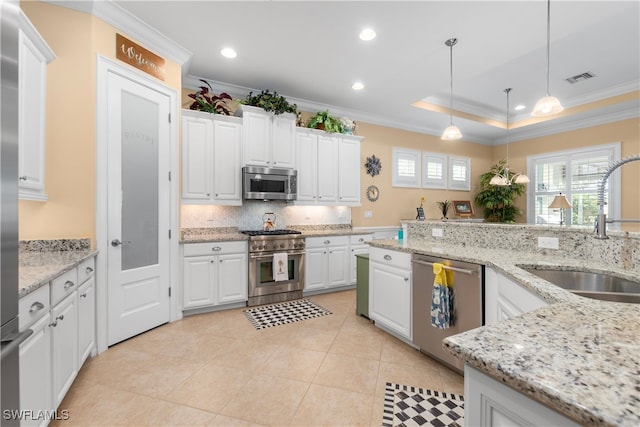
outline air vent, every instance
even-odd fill
[[[574,84],[581,81],[595,77],[596,75],[591,72],[586,72],[581,74],[570,77],[565,80],[571,84]]]

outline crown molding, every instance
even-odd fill
[[[161,56],[168,58],[177,63],[184,69],[191,60],[192,53],[154,28],[110,0],[93,0],[79,1],[57,0],[42,0],[48,3],[86,13],[90,14],[100,19],[124,33],[129,37],[134,38],[148,49]]]
[[[35,45],[38,50],[44,57],[46,62],[49,63],[55,59],[56,55],[47,43],[43,38],[38,32],[32,23],[24,13],[21,9],[18,16],[19,27],[24,33],[31,42]]]

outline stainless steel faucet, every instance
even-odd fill
[[[606,224],[616,222],[640,222],[640,219],[620,219],[616,220],[610,219],[608,221],[604,212],[604,194],[606,182],[613,171],[625,164],[635,161],[640,161],[640,154],[636,154],[622,159],[612,164],[604,174],[598,186],[597,199],[599,210],[595,225],[596,238],[601,239],[608,239],[606,232]]]

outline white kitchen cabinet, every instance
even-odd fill
[[[491,325],[547,305],[549,304],[538,296],[488,266],[485,270],[485,325]]]
[[[370,319],[374,321],[376,325],[408,341],[412,341],[412,282],[411,255],[407,253],[372,247],[370,251],[369,276],[369,311]]]
[[[465,424],[483,427],[543,426],[579,426],[574,421],[498,381],[465,364],[464,374]]]
[[[20,345],[19,355],[20,395],[20,410],[31,411],[35,412],[40,411],[53,410],[51,387],[52,372],[51,355],[51,330],[49,326],[50,318],[48,309],[31,327],[33,334]],[[20,426],[44,426],[49,423],[46,419],[27,419],[26,417],[21,420]]]
[[[42,37],[24,14],[20,11],[19,18],[19,62],[18,66],[19,82],[18,117],[19,127],[18,142],[19,158],[18,168],[19,180],[19,198],[29,200],[46,201],[47,197],[45,193],[45,144],[46,80],[47,64],[55,59],[55,55]]]
[[[90,355],[95,354],[95,315],[96,311],[95,308],[96,304],[95,297],[95,278],[91,277],[80,286],[78,290],[78,363],[80,367]]]
[[[296,134],[296,162],[298,174],[297,179],[297,188],[298,190],[296,204],[315,204],[317,201],[318,175],[318,163],[317,159],[318,141],[318,131],[314,131],[307,129],[299,129]]]
[[[305,266],[305,291],[312,291],[325,290],[350,285],[349,268],[350,259],[349,244],[349,236],[328,236],[326,237],[311,237],[306,239]]]
[[[237,118],[211,114],[197,111],[182,110],[182,201],[186,204],[241,205],[242,201],[241,186],[241,173],[242,125],[241,120]]]
[[[248,286],[247,242],[228,242],[193,243],[183,245],[183,309],[190,309],[216,306],[226,304],[243,302],[247,300]]]
[[[360,172],[361,168],[360,153],[360,145],[361,137],[343,135],[340,138],[340,142],[338,146],[338,201],[340,205],[357,206],[361,205]]]
[[[357,278],[357,267],[356,256],[360,254],[369,254],[369,246],[367,242],[370,242],[374,236],[371,234],[364,234],[362,235],[354,235],[350,237],[350,284],[356,284]]]
[[[288,113],[277,115],[265,111],[261,108],[243,105],[239,105],[236,115],[242,116],[243,128],[243,164],[266,167],[283,168],[295,168],[295,115]]]
[[[51,309],[51,335],[53,400],[54,407],[58,406],[71,386],[78,372],[78,307],[77,292],[74,290],[71,294]]]

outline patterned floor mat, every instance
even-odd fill
[[[382,427],[434,426],[441,427],[447,426],[460,427],[464,425],[464,399],[462,395],[456,395],[409,386],[390,383],[386,383],[384,410]]]
[[[243,310],[246,316],[256,329],[262,329],[284,324],[286,324],[327,315],[332,313],[328,310],[306,299],[292,301]]]

